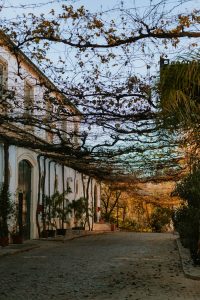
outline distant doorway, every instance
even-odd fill
[[[18,218],[20,232],[23,234],[24,239],[30,239],[30,217],[31,197],[31,179],[32,167],[30,163],[26,160],[23,160],[19,162],[18,169],[18,191],[19,189],[18,198],[18,203],[19,211]]]

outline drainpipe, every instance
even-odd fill
[[[81,177],[82,181],[83,193],[84,198],[86,198],[85,191],[85,184],[84,179],[84,175],[82,172]]]
[[[50,198],[51,194],[51,186],[50,177],[51,163],[55,161],[51,160],[49,160],[48,167],[48,195]]]
[[[75,169],[74,183],[74,200],[76,200],[76,195],[77,197],[76,192],[76,176],[77,174]]]
[[[119,227],[119,201],[118,203],[119,199],[117,199],[117,225],[116,223],[117,227],[118,229]]]
[[[46,159],[48,158],[44,157],[43,164],[43,168],[44,172],[43,174],[42,189],[42,206],[43,210],[42,214],[42,218],[43,232],[47,231],[46,230],[46,208],[45,193],[45,189],[46,173]]]
[[[91,202],[92,206],[92,219],[91,230],[93,230],[94,220],[94,212],[95,214],[94,208],[95,210],[94,203],[94,196],[93,191],[94,193],[93,188],[93,179],[91,179],[91,196],[92,204]]]
[[[40,206],[40,195],[41,179],[41,168],[40,159],[42,156],[40,153],[37,157],[38,169],[39,174],[38,179],[38,197],[37,202],[36,217],[36,223],[38,231],[38,234],[40,238],[41,236],[40,226],[39,222]]]
[[[57,177],[56,168],[57,163],[55,161],[54,168],[55,179],[54,184],[54,193],[58,190],[57,187],[58,189],[57,183],[58,185],[57,181],[57,179],[56,175]]]
[[[88,179],[86,191],[86,216],[88,224],[89,231],[91,230],[91,226],[89,216],[89,189],[91,178],[90,176]]]
[[[64,215],[65,204],[64,201],[65,203],[64,199],[65,201],[65,178],[64,165],[62,165],[62,181],[63,195],[62,207],[63,213]],[[63,214],[62,219],[62,229],[64,229],[64,216]]]
[[[48,196],[50,200],[51,194],[51,183],[50,178],[51,164],[51,163],[55,162],[53,160],[49,160],[48,167]],[[48,212],[50,217],[51,209],[50,204],[49,206],[49,211]],[[49,228],[49,223],[48,225],[48,230]]]

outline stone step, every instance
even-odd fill
[[[93,226],[93,230],[96,231],[111,231],[111,224],[109,223],[94,223]]]

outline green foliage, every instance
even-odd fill
[[[88,200],[86,198],[82,197],[76,200],[73,200],[69,205],[70,209],[74,211],[74,216],[77,223],[80,222],[81,222],[82,225],[85,225],[86,220],[87,216],[88,209]]]
[[[150,226],[152,230],[152,231],[157,232],[162,232],[165,226],[170,223],[170,222],[172,215],[172,210],[168,208],[159,206],[161,207],[156,207],[151,215],[150,220]]]
[[[126,221],[119,220],[119,228],[123,230],[132,231],[137,231],[138,227],[137,223],[136,222],[136,221],[128,219],[124,220]],[[116,220],[115,221],[116,223]]]
[[[69,201],[66,197],[71,191],[68,187],[67,189],[64,193],[60,193],[57,191],[51,196],[45,196],[46,210],[45,209],[46,222],[48,226],[52,227],[56,227],[56,223],[55,219],[58,218],[60,222],[60,227],[63,227],[64,223],[67,223],[68,221],[69,214],[72,212],[70,206]]]
[[[12,215],[14,210],[13,203],[11,199],[11,195],[9,191],[6,189],[5,188],[3,184],[0,188],[0,237],[7,237],[8,235],[8,222]]]
[[[161,68],[161,72],[159,88],[161,97],[160,106],[161,106],[162,114],[165,122],[175,125],[181,124],[183,126],[194,126],[194,124],[199,123],[199,108],[200,96],[199,89],[200,67],[199,63],[196,61],[186,61],[180,62],[178,60],[176,64],[165,65]]]
[[[193,248],[194,241],[197,245],[199,234],[199,222],[200,212],[198,208],[191,207],[185,206],[187,205],[183,205],[178,209],[177,209],[173,216],[173,221],[175,229],[179,232],[180,238],[182,242],[182,244],[186,247]]]
[[[19,223],[19,207],[18,203],[13,203],[12,212],[10,219],[11,219],[11,226],[9,227],[9,231],[11,235],[11,236],[19,234],[20,230]]]
[[[175,191],[186,203],[180,207],[176,212],[173,218],[175,228],[178,231],[183,244],[193,250],[197,249],[197,245],[199,237],[199,230],[200,208],[200,167],[194,169],[192,174],[187,175],[182,181],[177,184]]]
[[[191,207],[199,208],[200,210],[200,168],[196,168],[196,170],[194,170],[192,174],[190,174],[184,178],[181,182],[179,182],[176,186],[175,192],[183,199],[187,201],[188,205]]]

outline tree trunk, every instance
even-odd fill
[[[40,201],[40,195],[41,179],[41,170],[40,159],[41,155],[38,155],[37,159],[38,165],[39,176],[38,177],[38,195],[37,204],[36,217],[36,221],[38,232],[39,237],[41,237],[41,233],[40,228],[39,219],[40,209],[39,211]]]
[[[8,196],[9,188],[9,144],[6,142],[4,142],[4,180],[2,188],[1,207],[2,212],[1,213],[1,236],[7,238],[8,236],[8,222],[9,204],[9,194]]]
[[[42,206],[43,210],[42,215],[42,220],[43,232],[47,231],[46,230],[46,210],[45,195],[45,190],[46,174],[46,159],[48,158],[44,157],[43,164],[43,173],[42,188]]]
[[[61,228],[64,229],[64,222],[65,216],[64,218],[65,203],[65,174],[64,165],[62,165],[62,191],[63,189],[62,193],[63,191],[62,207],[62,221]]]

